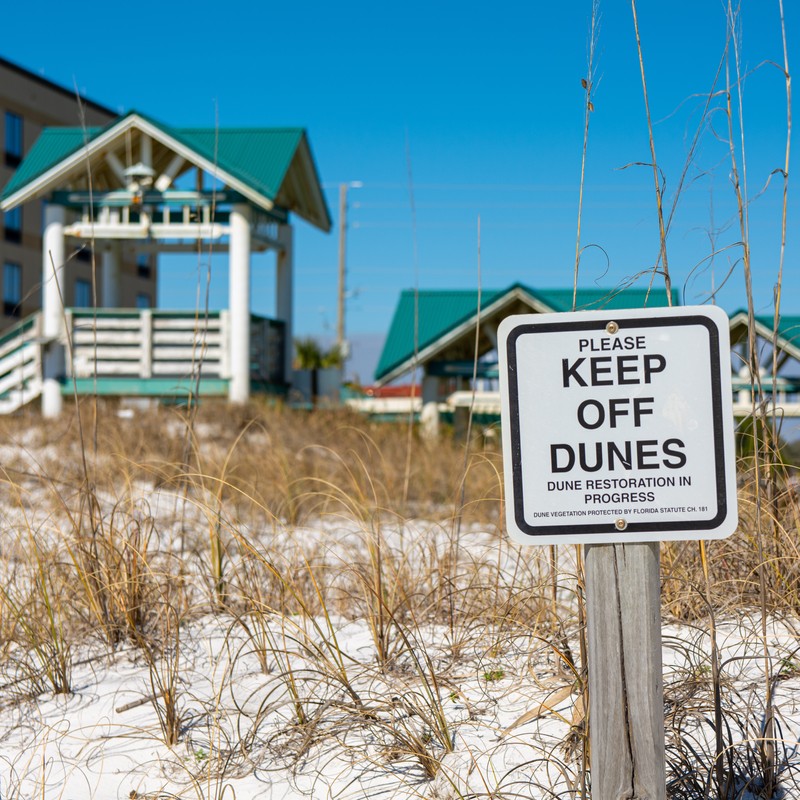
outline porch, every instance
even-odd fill
[[[229,310],[215,311],[204,314],[184,311],[112,309],[94,310],[67,308],[64,314],[67,341],[63,367],[59,377],[60,393],[66,396],[87,395],[170,398],[181,401],[196,397],[228,397],[230,393],[232,336]],[[40,312],[28,317],[0,338],[0,413],[10,413],[41,396],[43,382],[42,366],[52,343],[43,334],[43,318]],[[286,327],[284,322],[250,314],[249,338],[250,342],[249,371],[250,387],[253,391],[286,392],[285,379]]]

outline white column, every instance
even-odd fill
[[[144,166],[152,168],[152,141],[148,135],[141,133],[141,161]]]
[[[421,430],[423,437],[434,440],[438,438],[439,432],[439,412],[438,408],[439,392],[439,377],[425,374],[423,378],[422,383],[422,395]]]
[[[45,209],[45,227],[43,241],[42,284],[43,288],[42,295],[43,334],[46,339],[42,368],[43,372],[42,413],[44,417],[57,417],[62,410],[61,384],[60,379],[64,373],[64,312],[63,305],[65,246],[64,230],[65,222],[65,209],[61,206],[48,204]]]
[[[237,204],[232,207],[230,215],[229,270],[230,350],[230,371],[229,400],[234,403],[244,404],[249,399],[250,387],[250,259],[251,251],[250,208],[244,204]]]
[[[141,378],[148,379],[152,377],[153,348],[152,349],[153,334],[152,313],[152,309],[143,309],[140,316],[141,326],[140,376]]]
[[[118,308],[120,304],[120,280],[122,253],[122,243],[117,240],[106,241],[102,254],[102,281],[101,308]],[[111,223],[119,221],[119,215],[116,211],[116,220],[112,211]]]
[[[280,224],[278,231],[278,241],[282,245],[282,249],[278,251],[276,271],[276,318],[284,322],[285,326],[284,379],[287,385],[291,385],[294,350],[293,321],[293,227],[289,224]]]

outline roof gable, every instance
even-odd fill
[[[422,360],[428,360],[444,347],[445,340],[455,338],[467,326],[473,329],[478,315],[478,290],[404,290],[399,299],[374,377],[378,382],[391,380],[413,368],[416,354],[420,355],[427,350]],[[516,302],[535,312],[560,312],[573,310],[573,289],[533,289],[518,282],[503,290],[484,290],[481,295],[481,315],[508,314],[507,308]],[[655,307],[668,306],[666,293],[633,288],[621,290],[595,288],[577,290],[577,310]],[[673,292],[673,305],[680,304],[677,290]],[[474,339],[474,332],[469,335]]]
[[[131,136],[149,135],[160,145],[153,153],[153,167],[159,172],[176,153],[187,160],[183,171],[194,166],[214,175],[231,188],[244,194],[251,202],[268,210],[274,206],[289,209],[323,230],[330,230],[331,222],[305,132],[303,128],[170,128],[134,111],[101,128],[46,128],[7,185],[0,197],[4,210],[63,186],[66,181],[82,181],[89,166],[96,175],[96,187],[113,181],[105,161],[107,153],[119,150],[131,161]]]
[[[222,129],[196,128],[172,128],[173,134],[187,145],[213,163],[257,189],[272,200],[276,200],[282,184],[304,132],[301,128],[282,128],[276,129],[254,128]]]
[[[36,141],[3,190],[0,200],[5,200],[41,176],[55,165],[71,155],[88,141],[95,137],[103,128],[89,128],[85,130],[78,128],[45,128]]]
[[[402,290],[374,377],[379,380],[388,373],[414,356],[414,353],[424,349],[454,328],[475,316],[478,302],[478,293],[474,290],[419,290]],[[482,294],[482,305],[490,304],[501,292],[487,291]]]
[[[777,335],[777,342],[778,349],[784,351],[794,359],[800,360],[800,315],[780,315],[778,320]],[[730,315],[731,323],[731,337],[732,343],[740,342],[747,338],[748,318],[748,311],[740,309]],[[771,342],[775,332],[775,321],[773,315],[754,315],[756,334]]]

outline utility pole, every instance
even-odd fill
[[[337,346],[340,354],[344,357],[345,339],[345,307],[346,285],[346,248],[347,208],[347,197],[348,183],[341,183],[339,189],[339,247],[338,270],[338,305],[337,328]]]
[[[363,187],[363,183],[359,181],[342,182],[339,187],[339,228],[338,291],[337,340],[337,346],[342,356],[343,360],[347,360],[348,350],[345,327],[347,290],[346,285],[346,249],[347,227],[347,197],[349,188],[358,189]]]

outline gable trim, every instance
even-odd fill
[[[754,318],[755,328],[756,334],[771,344],[774,344],[780,350],[796,360],[800,361],[800,346],[784,337],[779,331],[776,333],[773,328]],[[748,327],[748,314],[744,311],[737,311],[730,319],[730,327],[732,332],[735,327]]]
[[[0,210],[7,211],[55,187],[61,177],[68,174],[81,165],[84,160],[100,152],[122,134],[137,128],[209,174],[221,180],[244,196],[255,205],[269,211],[275,207],[274,202],[204,157],[156,125],[135,113],[131,113],[75,150],[69,155],[37,177],[30,181],[0,203]]]
[[[440,352],[474,328],[478,321],[478,313],[477,308],[474,313],[437,338],[414,355],[403,360],[383,375],[376,378],[376,385],[381,386],[401,376],[415,367],[422,366]],[[527,291],[523,287],[516,285],[486,306],[480,308],[480,319],[482,324],[485,320],[516,300],[521,300],[531,306],[532,311],[539,313],[547,313],[553,310],[534,295]]]

